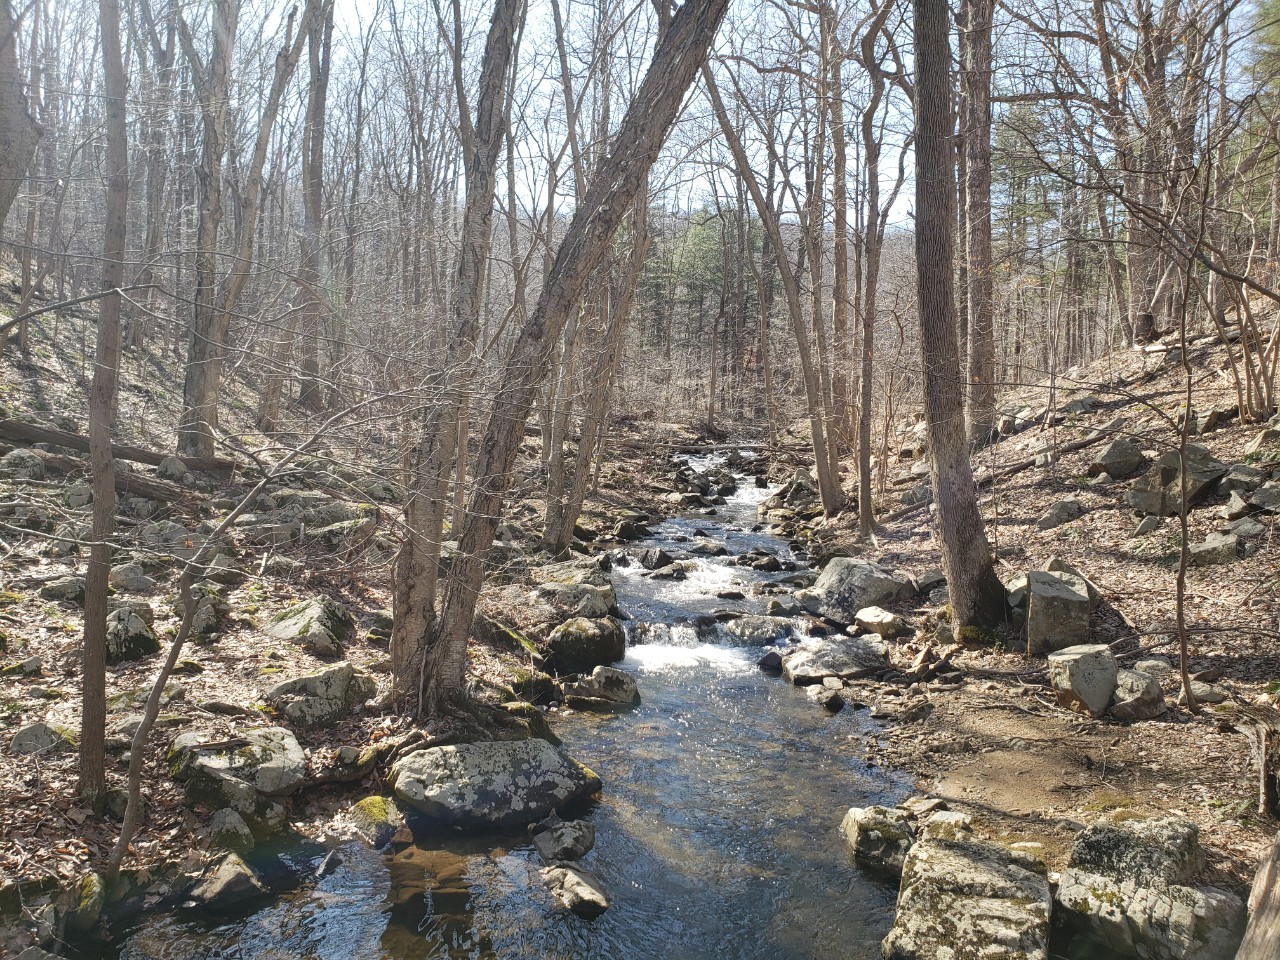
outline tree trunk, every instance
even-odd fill
[[[1235,960],[1272,960],[1280,955],[1280,834],[1264,854],[1253,883],[1249,899],[1249,922]]]
[[[915,93],[916,231],[917,281],[925,411],[931,455],[931,468],[942,550],[943,568],[949,586],[953,623],[961,640],[966,639],[965,628],[991,626],[1004,610],[1005,590],[993,571],[991,555],[977,501],[963,419],[964,405],[956,331],[953,280],[954,187],[951,136],[954,128],[950,104],[950,56],[946,0],[914,0],[917,75]]]
[[[649,68],[604,159],[569,224],[535,308],[520,331],[508,358],[476,460],[474,485],[459,537],[459,548],[449,574],[439,628],[427,658],[426,706],[434,716],[464,697],[468,639],[483,578],[484,562],[501,518],[506,489],[534,398],[547,374],[548,354],[572,312],[577,310],[588,279],[607,255],[613,238],[655,160],[725,14],[729,0],[686,0],[663,34]]]
[[[95,363],[89,405],[89,437],[93,482],[92,541],[86,578],[82,702],[78,794],[94,802],[105,792],[104,754],[106,710],[105,682],[108,579],[111,563],[110,539],[114,531],[116,504],[111,440],[120,349],[120,293],[105,294],[100,300]],[[128,150],[126,116],[126,82],[121,48],[119,0],[99,0],[106,117],[108,179],[105,206],[101,285],[104,290],[116,290],[123,285],[128,203]]]
[[[970,444],[983,445],[990,442],[995,420],[995,353],[993,311],[991,209],[991,142],[992,28],[993,0],[965,0],[961,73],[965,111],[962,129],[966,157],[965,214],[969,322],[967,427]]]
[[[27,79],[20,71],[17,56],[17,23],[10,0],[0,0],[0,228],[2,228],[10,208],[25,180],[28,167],[32,160],[40,133],[40,128],[31,113],[26,95],[24,91]]]

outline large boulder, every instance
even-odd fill
[[[47,754],[73,749],[77,743],[74,731],[67,727],[43,722],[37,722],[21,728],[14,734],[9,746],[10,752],[14,754]]]
[[[1133,721],[1151,719],[1161,714],[1167,709],[1159,682],[1151,674],[1135,669],[1120,669],[1117,673],[1117,681],[1110,711],[1113,718],[1123,721]]]
[[[216,912],[232,911],[266,895],[266,889],[253,870],[235,852],[229,852],[193,887],[188,896],[193,906]]]
[[[264,700],[296,725],[312,727],[331,725],[350,715],[353,709],[375,696],[377,692],[377,685],[373,678],[344,661],[320,672],[283,682],[266,693]]]
[[[106,661],[111,665],[134,660],[156,653],[160,650],[160,643],[151,627],[152,611],[148,604],[130,604],[110,612],[107,617],[106,642]]]
[[[794,596],[806,611],[845,624],[853,624],[859,611],[867,607],[888,605],[915,596],[916,586],[907,574],[889,569],[878,564],[854,558],[838,557],[831,560],[823,570],[812,588],[798,591]]]
[[[1188,885],[1205,863],[1196,825],[1179,817],[1094,824],[1077,837],[1057,890],[1057,916],[1078,939],[1095,942],[1123,956],[1138,956],[1155,960],[1232,960],[1241,938],[1245,920],[1245,904],[1233,894],[1213,887],[1195,887]]]
[[[857,861],[876,870],[895,875],[901,874],[908,853],[915,841],[915,832],[909,814],[902,810],[877,806],[865,807],[850,807],[841,824],[841,831]]]
[[[1179,513],[1182,495],[1178,451],[1174,450],[1160,456],[1148,471],[1135,481],[1128,494],[1129,503],[1139,514],[1156,515],[1171,515]],[[1186,481],[1187,491],[1187,505],[1191,505],[1227,472],[1228,467],[1214,458],[1205,446],[1189,443],[1186,447],[1187,461]]]
[[[736,645],[749,646],[764,646],[781,641],[791,634],[791,623],[787,618],[763,615],[747,615],[735,619],[724,625],[723,631],[727,641]]]
[[[556,627],[548,637],[549,659],[560,671],[578,671],[591,669],[598,665],[606,665],[622,660],[625,655],[626,638],[621,623],[612,617],[593,619],[575,617]]]
[[[214,810],[229,808],[241,815],[256,832],[264,833],[283,825],[286,811],[278,799],[296,792],[306,780],[306,757],[293,733],[285,728],[269,727],[242,730],[237,738],[229,740],[208,732],[192,732],[179,735],[169,748],[168,759],[171,776],[184,782],[187,802]]]
[[[1189,545],[1190,562],[1198,566],[1222,565],[1234,562],[1240,555],[1240,539],[1235,533],[1210,532],[1203,542]]]
[[[1086,712],[1095,718],[1103,715],[1110,705],[1117,686],[1118,669],[1117,662],[1109,647],[1104,644],[1085,644],[1066,648],[1050,654],[1048,658],[1048,674],[1062,706]]]
[[[546,741],[537,738],[513,741],[486,741],[430,748],[402,758],[393,765],[388,778],[398,799],[419,811],[447,823],[465,825],[514,826],[541,820],[554,810],[598,792],[602,784],[596,774]]]
[[[1095,455],[1088,468],[1088,475],[1094,477],[1105,474],[1117,479],[1127,477],[1141,468],[1148,461],[1140,447],[1127,438],[1117,438]]]
[[[601,619],[606,617],[617,608],[616,596],[611,585],[598,585],[587,583],[552,583],[540,584],[536,589],[538,596],[547,601],[555,611],[558,619],[576,618]]]
[[[580,678],[577,682],[564,684],[563,691],[566,705],[571,708],[608,712],[640,704],[640,695],[636,681],[628,672],[604,665],[595,667],[590,675]]]
[[[798,685],[820,684],[825,678],[857,679],[873,675],[888,668],[889,662],[884,644],[877,637],[859,636],[837,636],[812,638],[799,644],[782,658],[782,671],[785,678]]]
[[[936,839],[915,843],[905,859],[894,924],[882,947],[883,960],[950,960],[986,958],[1002,960],[1047,960],[1052,900],[1045,865],[1033,858],[986,841]]]
[[[20,448],[10,451],[0,458],[0,478],[15,480],[28,480],[39,481],[46,478],[46,466],[44,460],[36,453],[30,450]]]
[[[1067,573],[1033,570],[1028,573],[1026,580],[1027,614],[1027,654],[1037,656],[1086,642],[1089,637],[1089,619],[1091,604],[1087,582],[1083,578]]]
[[[296,604],[275,615],[265,629],[268,636],[297,643],[319,656],[341,656],[342,646],[350,637],[354,629],[354,620],[348,610],[341,604],[327,597],[317,597]]]

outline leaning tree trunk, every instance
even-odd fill
[[[25,179],[28,167],[34,155],[40,131],[38,124],[30,111],[25,89],[27,78],[20,72],[17,55],[17,23],[10,0],[0,0],[0,229]]]
[[[995,573],[976,496],[964,423],[964,404],[956,330],[953,279],[954,192],[949,38],[947,0],[914,0],[917,76],[915,93],[916,211],[915,237],[924,401],[944,572],[948,581],[953,622],[962,640],[967,627],[992,625],[1004,608],[1005,591]]]
[[[123,286],[128,202],[128,149],[126,119],[126,82],[121,49],[119,0],[99,0],[101,39],[105,86],[108,178],[105,205],[101,286],[104,291],[115,291],[100,299],[95,363],[89,405],[89,442],[94,481],[90,557],[86,575],[81,735],[79,749],[79,796],[96,802],[105,792],[106,649],[108,581],[111,563],[110,539],[115,527],[115,481],[111,439],[121,341],[119,287]]]
[[[459,549],[451,566],[435,642],[427,654],[426,707],[436,716],[464,697],[468,639],[483,578],[484,562],[499,522],[511,473],[534,399],[546,375],[550,351],[572,312],[577,310],[588,279],[607,255],[612,240],[655,160],[725,14],[729,0],[686,0],[666,29],[639,90],[627,110],[617,134],[566,231],[534,310],[520,331],[506,363],[476,461],[474,486],[459,537]]]

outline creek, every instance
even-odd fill
[[[589,812],[598,840],[581,865],[601,878],[613,904],[603,916],[588,922],[558,908],[540,880],[541,863],[526,835],[449,832],[398,852],[381,853],[352,842],[338,848],[344,864],[309,888],[286,896],[244,918],[213,925],[179,913],[149,918],[112,949],[110,956],[132,959],[244,958],[339,960],[451,958],[759,960],[871,960],[891,923],[896,890],[856,869],[837,828],[847,807],[895,800],[906,792],[905,782],[859,761],[856,742],[876,734],[866,712],[848,709],[831,716],[800,689],[756,669],[760,649],[735,645],[708,615],[715,611],[761,612],[766,599],[752,594],[763,583],[788,576],[734,565],[735,556],[759,548],[791,561],[786,542],[753,530],[757,505],[769,494],[747,478],[715,515],[687,515],[665,521],[634,548],[660,547],[675,555],[700,538],[726,545],[728,557],[699,556],[684,580],[651,580],[638,564],[616,567],[613,580],[631,639],[623,668],[636,674],[644,702],[619,715],[573,714],[555,723],[567,751],[601,774],[604,796]],[[741,591],[745,600],[717,599],[728,590]]]

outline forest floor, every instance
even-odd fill
[[[1170,709],[1161,718],[1127,725],[1075,715],[1054,703],[1042,662],[1011,650],[964,651],[955,658],[969,678],[954,692],[925,691],[933,711],[921,721],[884,723],[877,738],[847,745],[870,762],[914,773],[919,787],[973,812],[992,834],[1042,843],[1051,866],[1061,866],[1073,834],[1099,816],[1178,811],[1200,824],[1210,857],[1210,880],[1239,890],[1276,825],[1256,815],[1256,782],[1245,738],[1213,707],[1196,716],[1178,705],[1175,679],[1162,681]],[[388,676],[389,560],[395,548],[397,503],[367,495],[368,483],[398,477],[396,418],[388,414],[335,428],[295,480],[373,512],[375,531],[340,550],[315,541],[264,547],[233,533],[230,545],[252,576],[229,589],[217,642],[192,645],[152,744],[149,816],[133,845],[133,862],[151,870],[195,871],[204,861],[204,823],[184,806],[181,790],[163,771],[162,743],[174,728],[230,737],[265,690],[285,676],[316,671],[328,663],[287,642],[263,639],[262,623],[298,599],[325,594],[349,606],[358,627],[343,656],[387,686]],[[1102,612],[1094,621],[1095,639],[1116,644],[1126,665],[1142,653],[1176,656],[1172,601],[1179,543],[1175,520],[1138,539],[1123,480],[1096,486],[1086,474],[1095,446],[1003,479],[982,497],[1006,580],[1057,556],[1080,568],[1103,592]],[[82,613],[75,604],[40,598],[41,587],[84,566],[82,555],[61,552],[47,534],[84,521],[84,510],[66,505],[74,474],[0,491],[17,505],[0,527],[0,628],[6,638],[0,667],[38,666],[0,676],[0,723],[7,735],[32,721],[78,726]],[[1262,515],[1267,530],[1235,564],[1189,570],[1186,609],[1193,671],[1221,671],[1221,685],[1242,702],[1267,699],[1280,677],[1276,576],[1280,561],[1274,516]],[[117,834],[118,819],[100,819],[75,800],[75,751],[19,757],[0,750],[0,890],[17,883],[65,886],[104,858]],[[978,455],[978,467],[1008,464],[1072,442],[1123,415],[1123,430],[1152,452],[1169,449],[1184,391],[1181,369],[1161,356],[1124,351],[1070,372],[1053,387],[1030,386],[1001,399],[1001,408],[1061,408],[1073,399],[1092,398],[1090,409],[1048,427],[1026,428]],[[0,362],[0,412],[84,433],[92,341],[91,313],[43,316],[33,324],[33,351],[25,359],[11,349]],[[674,511],[663,482],[674,448],[698,438],[679,424],[623,424],[610,439],[611,454],[581,522],[604,531],[629,509],[661,515]],[[118,439],[163,452],[172,446],[181,389],[180,362],[159,348],[126,353]],[[928,512],[921,511],[881,525],[874,548],[857,543],[852,517],[821,524],[814,531],[826,548],[856,552],[917,574],[937,566],[939,555]],[[249,485],[238,475],[230,481],[191,480],[183,496],[142,517],[126,503],[120,515],[128,530],[167,520],[195,532],[217,520]],[[375,743],[410,731],[414,718],[369,707],[327,730],[298,733],[312,767],[323,768],[341,746]],[[231,372],[223,425],[246,449],[270,456],[305,437],[302,425],[270,446],[253,428],[254,390]],[[533,540],[542,509],[539,440],[527,441],[509,522],[517,537]],[[1206,342],[1191,350],[1196,410],[1234,401],[1220,351]],[[111,667],[112,723],[134,711],[156,668],[152,659]],[[473,657],[478,688],[501,696],[525,651],[477,646]],[[1261,427],[1233,421],[1198,439],[1223,463],[1237,463]],[[173,563],[149,571],[158,583],[148,593],[161,643],[176,629]],[[893,651],[906,664],[931,640],[937,603],[901,609],[920,631]],[[1042,533],[1034,523],[1048,506],[1068,495],[1084,502],[1088,512],[1078,520]],[[1210,496],[1189,515],[1193,543],[1221,526],[1222,498]],[[351,791],[325,785],[308,798],[309,816],[350,802]],[[893,514],[907,485],[891,485],[878,511]],[[125,755],[119,742],[109,764],[113,786],[121,784]],[[776,478],[794,468],[797,452],[788,448],[772,466]],[[896,691],[868,682],[866,700],[891,701]]]

